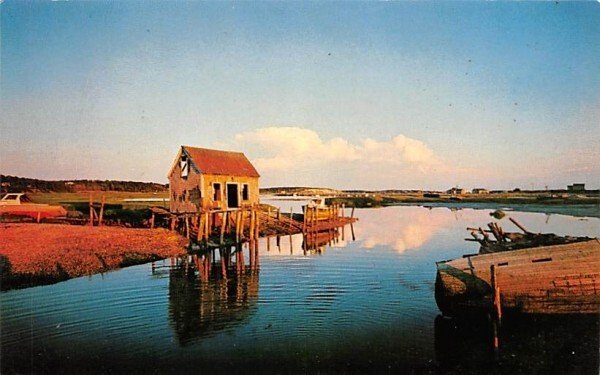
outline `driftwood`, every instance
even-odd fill
[[[551,233],[533,233],[529,231],[522,225],[512,218],[508,219],[524,232],[523,233],[509,232],[505,232],[498,224],[493,222],[488,224],[488,230],[483,230],[481,227],[477,228],[466,228],[470,231],[472,238],[467,238],[466,241],[475,241],[479,242],[481,246],[479,252],[480,254],[484,254],[522,249],[565,244],[587,241],[592,238],[586,237],[561,236]],[[490,239],[489,234],[492,234],[495,240]]]

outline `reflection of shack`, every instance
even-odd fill
[[[246,271],[226,279],[212,278],[207,282],[200,281],[193,268],[183,265],[171,270],[169,286],[169,310],[172,323],[180,344],[185,345],[199,338],[212,336],[220,331],[244,321],[252,314],[255,309],[258,298],[259,282],[258,270]]]

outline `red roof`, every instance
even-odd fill
[[[234,152],[215,150],[186,146],[182,146],[185,152],[191,159],[193,163],[200,172],[207,174],[254,177],[260,177],[259,173],[242,152]]]

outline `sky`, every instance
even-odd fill
[[[32,2],[4,0],[0,5],[0,174],[47,179],[112,179],[167,182],[167,174],[180,145],[243,151],[261,173],[261,186],[317,186],[348,189],[444,189],[455,186],[500,189],[563,188],[574,182],[585,182],[589,188],[600,188],[600,3],[596,2],[243,2]]]

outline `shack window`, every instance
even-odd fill
[[[187,178],[189,174],[189,166],[188,159],[186,155],[182,155],[181,157],[180,164],[181,174],[181,178],[186,179],[188,179]]]
[[[243,184],[242,187],[242,200],[246,201],[249,200],[249,185],[247,184]]]
[[[220,201],[221,199],[221,184],[219,183],[215,183],[214,182],[213,187],[214,192],[213,201]]]

